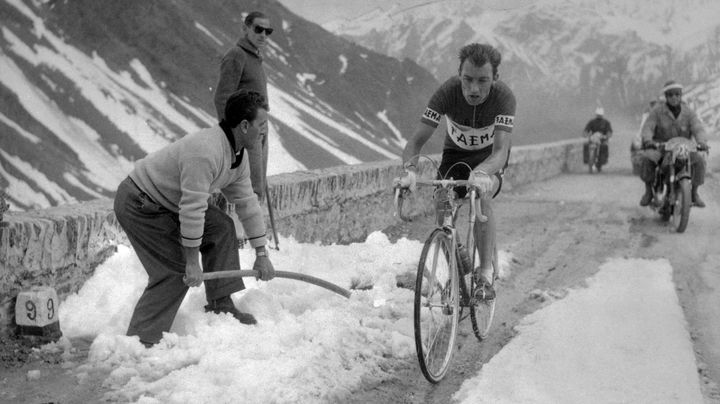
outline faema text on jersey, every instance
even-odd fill
[[[459,148],[467,150],[480,150],[493,144],[494,138],[494,124],[481,128],[473,128],[458,124],[447,118],[447,131],[450,138]]]

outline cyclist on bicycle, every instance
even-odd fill
[[[407,174],[398,179],[398,185],[412,190],[415,186],[417,161],[420,151],[439,125],[442,116],[446,116],[446,129],[441,164],[437,174],[438,178],[452,178],[456,180],[469,180],[478,190],[483,212],[489,219],[484,223],[477,221],[475,227],[475,239],[482,258],[480,266],[474,269],[474,275],[481,287],[478,291],[486,299],[494,298],[492,257],[495,249],[496,224],[490,201],[499,193],[502,183],[502,174],[508,163],[516,104],[514,94],[506,84],[498,79],[498,67],[501,61],[501,53],[491,45],[473,43],[460,48],[458,74],[444,82],[430,99],[413,138],[409,141],[403,153],[403,165]],[[464,187],[457,187],[458,197],[464,197],[467,191]]]

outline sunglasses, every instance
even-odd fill
[[[680,91],[669,91],[665,93],[667,99],[668,98],[675,96],[678,97],[682,96],[682,92]]]
[[[258,26],[260,25],[256,25],[253,27],[253,31],[257,34],[261,34],[264,30],[266,35],[266,36],[270,36],[273,32],[274,30],[273,28]]]

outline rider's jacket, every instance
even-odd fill
[[[433,127],[438,127],[442,116],[446,116],[447,129],[443,150],[448,151],[460,151],[465,152],[482,150],[484,154],[491,155],[494,139],[494,132],[496,128],[511,132],[513,127],[516,104],[514,95],[508,86],[501,81],[495,81],[487,98],[482,104],[475,106],[469,105],[462,94],[461,82],[459,76],[454,76],[441,85],[431,98],[426,109],[421,118],[422,122]]]
[[[665,142],[674,137],[682,137],[694,140],[699,143],[706,143],[707,140],[704,128],[696,114],[684,101],[681,105],[681,113],[675,118],[666,103],[660,103],[651,110],[643,126],[641,136],[643,141]]]
[[[600,132],[604,135],[609,136],[612,134],[612,128],[610,122],[606,119],[600,116],[597,116],[588,122],[584,130],[587,133],[591,134],[596,132]]]

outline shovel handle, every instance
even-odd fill
[[[351,295],[350,291],[330,282],[306,274],[284,271],[275,271],[275,277],[280,278],[291,279],[309,283],[319,286],[341,295],[346,298],[350,298]],[[259,277],[259,271],[251,270],[231,270],[229,271],[219,271],[203,273],[203,280],[226,278],[233,277]]]

